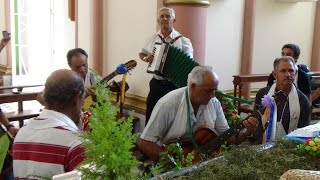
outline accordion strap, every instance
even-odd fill
[[[170,41],[169,44],[172,44],[180,38],[184,36],[180,35]],[[161,39],[163,43],[166,43],[165,39],[159,34],[158,35],[160,39]]]

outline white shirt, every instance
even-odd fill
[[[179,137],[182,138],[186,138],[189,131],[188,127],[187,114],[187,103],[185,95],[185,91],[188,87],[183,87],[170,92],[159,100],[153,110],[149,121],[146,127],[141,134],[140,138],[151,142],[155,142],[161,146]],[[230,128],[225,117],[220,103],[217,98],[212,98],[207,105],[201,105],[196,115],[195,116],[194,111],[190,103],[191,122],[193,127],[193,132],[199,128],[205,126],[211,129],[218,135]]]
[[[193,58],[193,49],[191,41],[187,38],[182,36],[182,37],[175,41],[172,45],[181,49],[190,57]],[[156,42],[161,43],[162,43],[162,41],[158,35],[159,35],[162,37],[164,37],[161,32],[162,31],[158,31],[158,32],[149,38],[142,49],[141,52],[145,54],[152,54],[152,52]],[[179,32],[174,29],[173,29],[169,36],[166,38],[165,39],[166,42],[170,42],[171,41],[177,37],[181,35]],[[154,74],[154,78],[158,79],[159,80],[163,80],[164,78],[160,76]]]

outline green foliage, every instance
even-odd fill
[[[188,153],[187,156],[184,156],[182,147],[180,142],[176,142],[178,143],[173,143],[166,146],[166,150],[162,152],[161,153],[161,157],[159,161],[155,167],[151,169],[151,173],[154,175],[158,175],[159,174],[170,171],[175,171],[180,169],[184,167],[192,165],[192,162],[194,158],[192,153]]]
[[[258,150],[260,146],[246,145],[240,145],[222,154],[222,158],[212,161],[205,166],[187,175],[178,177],[177,179],[206,179],[227,180],[231,179],[240,180],[244,179],[249,180],[267,180],[278,179],[285,172],[290,169],[320,170],[319,159],[315,160],[313,156],[305,156],[298,153],[295,149],[298,143],[294,141],[284,140],[277,141],[275,146],[267,150]]]
[[[240,116],[238,114],[238,110],[236,106],[233,103],[232,99],[229,98],[221,95],[223,93],[215,93],[217,94],[217,98],[220,102],[226,118],[230,127],[234,125],[241,120]]]
[[[96,101],[89,109],[91,116],[89,120],[89,124],[91,131],[85,134],[80,135],[83,141],[83,145],[86,150],[86,160],[83,162],[84,166],[82,166],[78,169],[83,173],[83,179],[132,179],[136,178],[132,172],[132,171],[138,164],[131,151],[134,145],[137,135],[132,135],[132,117],[129,117],[127,120],[123,118],[119,120],[115,119],[118,111],[118,106],[114,107],[111,103],[110,94],[109,90],[106,89],[103,84],[97,84],[95,87],[94,92],[96,96]]]

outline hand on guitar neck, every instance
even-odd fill
[[[119,64],[117,67],[117,69],[105,77],[101,79],[99,83],[106,83],[116,76],[116,75],[123,74],[127,73],[136,67],[137,63],[135,60],[131,60],[123,64]],[[85,99],[84,102],[83,109],[86,109],[90,107],[93,101],[95,101],[94,90],[94,86],[91,87],[86,89],[86,91],[88,94]]]

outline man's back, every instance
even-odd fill
[[[14,168],[14,174],[15,178],[32,178],[43,177],[52,178],[52,176],[73,170],[84,158],[84,150],[81,146],[81,142],[75,133],[61,127],[47,127],[50,122],[49,118],[45,120],[40,119],[36,120],[30,120],[26,126],[22,128],[16,137],[13,148],[14,158],[13,164]]]

